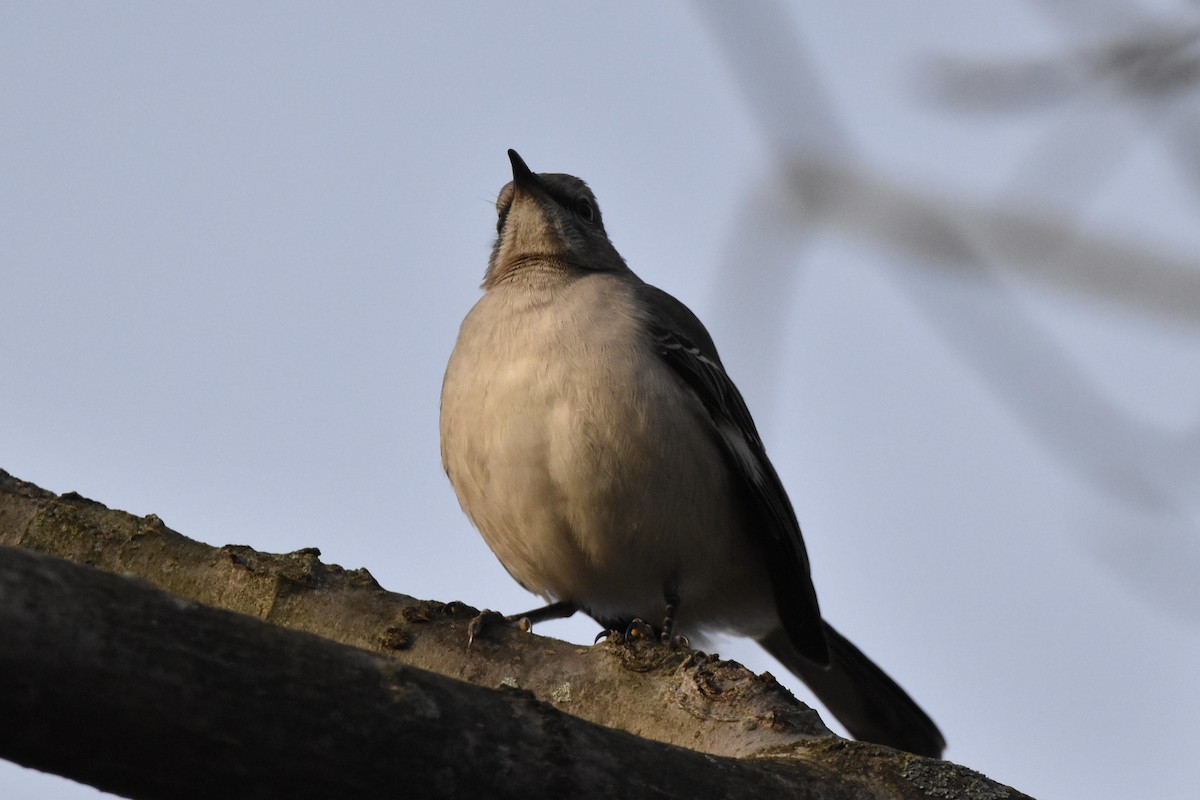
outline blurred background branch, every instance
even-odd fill
[[[1033,3],[1044,12],[1050,28],[1064,34],[1064,53],[1032,59],[926,58],[915,74],[915,92],[951,113],[1004,115],[1035,110],[1059,115],[1057,124],[1035,143],[1005,188],[992,198],[956,195],[883,177],[862,153],[848,127],[840,123],[826,87],[784,5],[762,2],[749,11],[714,2],[699,3],[709,31],[723,50],[748,108],[774,153],[778,172],[751,188],[749,208],[724,260],[725,307],[755,308],[758,346],[767,354],[750,379],[766,384],[780,364],[780,348],[797,271],[814,236],[832,233],[868,244],[879,251],[878,261],[947,345],[979,376],[1057,462],[1107,496],[1120,499],[1163,521],[1161,525],[1129,527],[1123,535],[1146,545],[1153,558],[1109,562],[1170,612],[1200,625],[1200,595],[1192,578],[1164,582],[1163,577],[1200,573],[1194,502],[1200,479],[1200,408],[1187,431],[1168,429],[1141,420],[1109,399],[1029,309],[1028,292],[1053,290],[1104,306],[1113,314],[1134,314],[1163,325],[1200,326],[1200,251],[1179,252],[1122,231],[1088,232],[1081,221],[1090,199],[1145,136],[1165,140],[1180,173],[1200,195],[1200,23],[1195,14],[1111,31],[1098,17],[1124,18],[1118,8],[1053,2]],[[1068,33],[1082,29],[1103,41],[1079,45]],[[1077,21],[1097,18],[1093,30]]]

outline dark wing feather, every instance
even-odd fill
[[[725,371],[709,334],[692,312],[678,300],[655,287],[643,284],[640,290],[652,313],[648,325],[657,354],[694,393],[711,417],[714,432],[743,489],[751,518],[747,525],[747,534],[757,537],[766,557],[781,621],[795,649],[818,665],[828,664],[830,657],[800,526],[786,492],[766,453],[745,401]]]

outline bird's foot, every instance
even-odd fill
[[[500,623],[511,624],[512,620],[497,612],[484,609],[468,623],[467,630],[468,640],[467,645],[469,649],[477,637],[481,635],[486,627]]]
[[[468,648],[474,640],[484,629],[487,625],[499,622],[515,625],[521,632],[530,632],[534,624],[539,622],[569,617],[577,611],[578,607],[572,603],[565,601],[560,601],[519,614],[505,616],[493,611],[484,610],[468,624]]]
[[[657,641],[678,648],[686,649],[690,647],[689,641],[685,636],[668,634],[665,630],[659,631],[643,620],[635,618],[622,629],[618,627],[605,629],[599,632],[594,639],[594,644],[606,639],[615,643],[628,643],[641,641],[650,642]]]
[[[657,634],[652,626],[642,620],[634,618],[623,627],[618,623],[613,627],[602,630],[595,637],[594,644],[606,639],[616,643],[627,643],[633,641],[653,640],[657,638]]]
[[[628,625],[625,630],[623,637],[625,641],[636,640],[651,640],[656,638],[655,630],[652,626],[642,620],[634,618]]]
[[[494,611],[484,609],[475,617],[470,620],[467,627],[468,648],[472,646],[476,638],[480,636],[485,628],[489,625],[499,622],[506,622],[504,616]]]

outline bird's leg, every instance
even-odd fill
[[[623,626],[619,622],[610,625],[605,619],[600,621],[609,627],[597,634],[596,641],[615,635],[626,643],[636,639],[653,639],[657,637],[662,643],[675,647],[689,647],[688,641],[685,636],[675,634],[676,617],[680,602],[675,582],[671,581],[664,589],[665,613],[661,629],[657,631],[649,624],[636,617]]]
[[[570,617],[579,610],[577,605],[569,601],[559,601],[531,610],[527,612],[506,617],[506,621],[518,623],[524,631],[531,629],[532,625],[551,620]]]
[[[664,643],[668,643],[672,642],[674,636],[675,620],[679,604],[679,598],[677,592],[673,589],[669,587],[664,591],[665,609],[665,613],[661,635],[661,639]]]
[[[479,636],[487,625],[497,622],[515,623],[522,631],[529,632],[534,624],[549,620],[569,617],[579,609],[576,605],[567,601],[559,601],[521,614],[505,616],[491,610],[484,610],[468,623],[468,648],[472,644],[475,638]]]
[[[676,636],[675,631],[676,618],[680,601],[677,590],[672,583],[664,590],[665,614],[661,636],[661,641],[672,646],[689,647],[689,643],[686,637],[681,635]]]

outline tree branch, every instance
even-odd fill
[[[115,575],[18,549],[0,548],[0,627],[7,641],[0,655],[0,756],[135,797],[288,796],[413,792],[423,796],[540,797],[603,797],[623,793],[700,798],[766,792],[825,798],[892,797],[1019,797],[1017,793],[964,768],[834,736],[769,675],[755,676],[738,665],[649,643],[583,648],[498,625],[467,649],[466,626],[477,612],[462,605],[424,602],[383,591],[366,571],[321,564],[314,549],[276,556],[234,546],[213,549],[170,530],[156,517],[137,518],[71,494],[59,497],[0,471],[0,543],[85,562]]]

